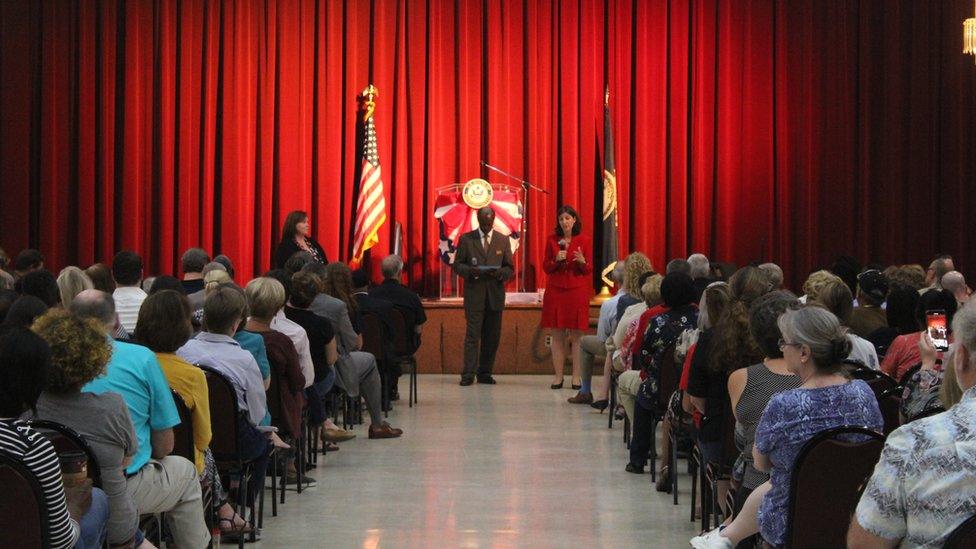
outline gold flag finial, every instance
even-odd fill
[[[360,106],[363,111],[363,121],[367,120],[372,116],[375,109],[375,103],[374,98],[379,97],[379,92],[377,88],[370,83],[359,95],[357,98],[361,105]]]
[[[606,86],[605,89],[605,107],[609,105],[609,96],[610,98],[609,91],[609,86]]]

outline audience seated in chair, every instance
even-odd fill
[[[315,379],[315,371],[308,336],[304,328],[287,317],[282,306],[270,321],[270,329],[287,336],[291,341],[298,355],[300,368],[304,379],[304,388],[310,387]],[[290,298],[292,273],[279,269],[267,272],[264,278],[270,278],[279,282],[284,292],[284,299],[283,306]]]
[[[926,311],[933,310],[944,310],[946,317],[947,323],[951,323],[956,310],[956,300],[950,293],[943,290],[929,290],[920,295],[915,307],[915,319],[916,331],[895,337],[880,365],[881,371],[898,380],[902,378],[906,372],[920,362],[918,341],[926,324]]]
[[[836,280],[828,282],[821,287],[816,299],[807,301],[808,304],[817,305],[824,307],[838,318],[843,327],[847,328],[853,309],[853,297],[851,291],[843,281]],[[852,333],[848,330],[847,336],[852,345],[851,354],[847,357],[847,361],[853,361],[873,370],[879,370],[879,362],[875,348],[870,342]]]
[[[184,458],[170,455],[173,447],[172,427],[180,422],[172,397],[170,387],[153,352],[142,346],[112,340],[111,358],[105,374],[87,383],[82,390],[99,394],[111,391],[120,394],[125,401],[137,436],[138,449],[126,471],[128,492],[140,513],[167,513],[176,541],[181,547],[204,547],[210,538],[203,519],[201,491],[194,465]],[[82,318],[90,318],[99,322],[107,336],[114,328],[116,317],[112,296],[97,290],[87,290],[77,295],[71,304],[71,312]]]
[[[613,269],[610,275],[610,279],[618,290],[616,294],[604,301],[600,307],[596,335],[581,335],[578,348],[580,355],[578,362],[581,366],[581,387],[576,396],[568,398],[568,402],[576,404],[590,404],[602,411],[608,403],[605,398],[602,402],[594,400],[592,386],[592,376],[594,360],[598,357],[604,357],[604,362],[609,365],[611,359],[610,354],[606,352],[605,342],[612,336],[611,326],[616,310],[616,305],[623,293],[620,288],[623,281],[624,267],[624,261],[616,261]]]
[[[786,311],[777,322],[783,337],[779,343],[789,368],[805,382],[798,388],[778,393],[772,397],[757,427],[753,455],[756,470],[770,472],[770,480],[757,488],[746,500],[738,516],[725,528],[717,528],[690,541],[695,548],[730,548],[759,531],[764,540],[774,546],[783,546],[785,542],[791,475],[797,455],[805,443],[817,433],[841,426],[864,426],[880,433],[883,427],[883,421],[876,398],[867,384],[860,380],[850,380],[841,374],[843,360],[850,352],[851,344],[837,318],[830,312],[818,307],[807,306],[801,309]]]
[[[211,483],[214,495],[213,505],[216,510],[222,535],[239,535],[251,532],[252,526],[235,513],[234,509],[222,496],[223,490],[209,446],[212,436],[208,386],[204,371],[184,360],[175,353],[193,335],[192,331],[190,303],[181,290],[163,290],[149,295],[141,307],[134,336],[135,341],[147,347],[155,353],[170,387],[178,394],[189,411],[192,423],[194,454],[194,463],[201,482]]]
[[[865,338],[877,330],[888,326],[886,313],[882,306],[887,298],[889,287],[889,282],[883,273],[875,269],[869,269],[859,274],[857,279],[858,283],[856,296],[858,306],[854,307],[848,322],[848,326],[855,335]]]
[[[850,528],[848,547],[894,547],[898,545],[941,547],[954,529],[974,514],[973,502],[976,498],[976,475],[972,467],[972,456],[976,448],[976,316],[976,310],[965,307],[955,315],[952,325],[956,343],[951,364],[944,365],[954,370],[957,385],[963,392],[962,399],[948,411],[904,425],[890,434],[875,470],[865,489]],[[932,360],[935,354],[927,342],[923,348],[923,360]]]
[[[24,327],[2,327],[0,331],[0,404],[0,452],[20,462],[36,477],[45,497],[37,504],[45,506],[49,519],[47,539],[50,548],[65,549],[76,547],[96,549],[101,548],[105,540],[109,513],[107,496],[102,490],[92,487],[90,480],[66,489],[62,479],[60,461],[50,441],[19,418],[26,412],[34,411],[39,397],[47,382],[51,367],[49,346],[43,339]]]
[[[140,306],[147,294],[141,287],[143,276],[143,265],[141,257],[133,251],[121,251],[115,255],[112,265],[112,273],[116,288],[112,294],[115,301],[115,306],[121,326],[130,334],[134,331]]]

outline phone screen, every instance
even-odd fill
[[[946,316],[943,311],[927,311],[926,315],[927,321],[927,328],[929,335],[938,351],[948,351],[949,345],[947,331],[947,323]]]

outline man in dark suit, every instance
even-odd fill
[[[479,229],[464,234],[460,239],[453,265],[454,272],[464,278],[464,307],[467,324],[464,349],[464,366],[460,386],[472,385],[476,375],[479,383],[495,384],[492,374],[493,364],[500,337],[502,312],[505,304],[505,293],[504,284],[514,273],[514,268],[510,237],[493,231],[495,215],[491,207],[487,206],[477,210]]]

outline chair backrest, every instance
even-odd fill
[[[674,356],[675,347],[677,342],[670,345],[664,350],[660,366],[658,388],[657,414],[662,415],[667,411],[671,396],[678,388],[680,381],[680,364],[677,363]]]
[[[9,547],[49,547],[50,515],[46,505],[44,492],[36,476],[19,459],[0,450],[0,486],[4,492],[0,500],[0,530],[3,534],[3,545]]]
[[[880,434],[862,427],[840,427],[817,434],[803,446],[798,455],[792,472],[787,519],[786,541],[789,548],[846,547],[846,536],[851,516],[859,500],[862,487],[878,460],[885,441]]]
[[[266,391],[266,403],[268,411],[271,417],[272,424],[280,429],[286,427],[282,421],[284,417],[284,411],[282,403],[282,382],[280,373],[272,366],[270,373],[270,379],[268,387]]]
[[[955,529],[945,541],[944,549],[960,549],[976,547],[976,515],[966,520]]]
[[[864,380],[872,390],[876,397],[880,399],[881,395],[893,391],[897,391],[898,385],[893,378],[882,373],[878,372],[879,375],[871,379]]]
[[[238,406],[236,392],[231,382],[217,371],[205,366],[198,366],[205,371],[208,388],[212,435],[210,446],[215,461],[239,461],[237,424],[240,413]]]
[[[415,351],[414,336],[413,327],[407,325],[406,318],[400,310],[394,307],[391,316],[391,323],[394,328],[393,340],[395,354],[399,357],[410,357]]]
[[[383,328],[382,323],[379,317],[371,312],[362,314],[363,344],[362,350],[373,354],[377,361],[382,361],[385,357],[383,338]]]
[[[947,410],[941,406],[934,406],[936,407],[931,407],[909,418],[905,418],[905,423],[909,423],[920,419],[930,417],[944,412]]]
[[[46,437],[59,455],[67,453],[84,453],[87,457],[87,474],[95,487],[101,487],[101,481],[99,464],[93,450],[78,432],[67,426],[50,420],[33,419],[28,422],[32,428]]]
[[[193,433],[193,422],[190,410],[181,396],[175,390],[171,392],[180,418],[180,423],[173,427],[174,443],[173,454],[179,456],[183,457],[193,462],[195,461],[195,447]]]
[[[901,393],[902,391],[900,387],[895,387],[886,391],[877,397],[878,402],[884,423],[883,433],[885,437],[894,430],[901,426],[901,421],[899,413],[901,404]]]

